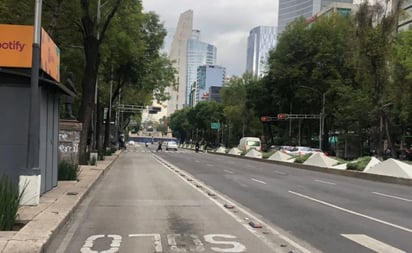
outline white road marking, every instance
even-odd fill
[[[336,185],[336,183],[329,182],[315,179],[314,181],[326,184],[332,185]]]
[[[362,234],[341,234],[342,236],[359,244],[376,252],[395,253],[407,253],[397,248],[395,248],[390,245],[384,243],[366,235]]]
[[[288,191],[288,192],[293,194],[307,199],[339,210],[352,214],[383,224],[402,230],[407,232],[412,233],[412,229],[407,228],[382,220],[363,214],[347,209],[343,208],[333,204],[323,201],[292,191]]]
[[[266,182],[262,181],[252,178],[251,179],[251,180],[262,184],[266,184]]]
[[[163,250],[161,241],[161,237],[160,234],[129,234],[129,237],[153,237],[154,246],[155,248],[155,252],[162,252]]]
[[[92,235],[94,236],[89,236],[86,240],[84,245],[80,250],[81,253],[99,253],[99,252],[99,251],[92,250],[94,242],[96,239],[103,238],[106,236],[104,235]],[[111,248],[107,250],[101,251],[100,252],[108,253],[114,253],[118,252],[122,239],[123,238],[119,235],[107,235],[107,237],[112,238],[110,246]]]
[[[224,171],[228,173],[233,174],[235,172],[228,170],[225,169]]]
[[[238,210],[246,215],[250,218],[266,227],[272,234],[279,237],[279,238],[284,240],[292,246],[297,249],[302,253],[312,253],[312,251],[303,246],[276,230],[272,227],[260,220],[252,214],[241,207],[237,206]],[[213,202],[227,214],[240,223],[243,227],[254,235],[258,238],[265,242],[267,246],[274,250],[274,251],[278,249],[277,245],[275,245],[254,229],[252,227],[226,208],[218,201],[215,199],[211,198],[209,199]],[[180,177],[178,177],[182,180],[198,191],[198,192],[203,193],[199,188]],[[167,163],[163,159],[157,156],[157,160],[160,164],[166,168],[169,168],[163,163]],[[224,202],[229,203],[234,202],[222,196],[219,196]],[[178,167],[173,167],[176,168]]]
[[[283,172],[277,171],[273,171],[274,173],[282,175],[286,175],[288,174]]]
[[[387,197],[396,199],[401,200],[408,202],[412,202],[412,200],[410,199],[403,198],[391,195],[381,193],[377,192],[373,192],[371,193]]]

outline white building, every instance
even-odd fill
[[[186,96],[186,88],[187,60],[187,41],[192,37],[193,23],[193,10],[188,10],[180,15],[176,32],[173,38],[169,55],[170,60],[174,62],[174,66],[178,72],[176,77],[177,85],[176,89],[169,88],[170,98],[167,105],[167,116],[178,110],[183,108],[185,104]]]

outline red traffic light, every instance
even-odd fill
[[[278,119],[279,119],[283,120],[281,119],[287,119],[288,118],[288,114],[284,114],[282,113],[277,115]]]
[[[268,117],[266,116],[261,116],[261,121],[264,122],[268,122]]]

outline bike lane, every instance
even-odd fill
[[[166,252],[247,252],[253,253],[282,252],[316,252],[307,250],[305,246],[300,245],[278,234],[245,210],[212,190],[185,172],[177,168],[150,152],[124,152],[91,191],[67,224],[55,237],[46,252],[77,252],[86,253],[103,252],[107,253],[118,252],[137,252],[141,253]]]

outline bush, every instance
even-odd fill
[[[262,153],[262,158],[265,159],[266,159],[273,155],[276,151],[274,150],[270,150],[270,151]]]
[[[94,166],[95,165],[97,164],[97,160],[95,156],[94,156],[90,159],[89,164]]]
[[[294,162],[297,163],[303,163],[312,155],[310,152],[309,154],[305,154],[300,156],[297,156]]]
[[[371,158],[372,157],[368,156],[366,157],[362,157],[353,162],[347,164],[347,170],[350,170],[363,171],[369,162],[370,162]]]
[[[12,230],[16,221],[17,217],[17,213],[19,205],[24,189],[20,194],[18,185],[13,183],[6,175],[2,175],[0,179],[0,231],[8,231]]]
[[[105,158],[106,152],[104,150],[100,150],[98,153],[98,159],[101,161],[105,160]]]
[[[63,160],[59,163],[58,170],[58,180],[76,180],[78,179],[79,167],[78,165],[65,160]]]

